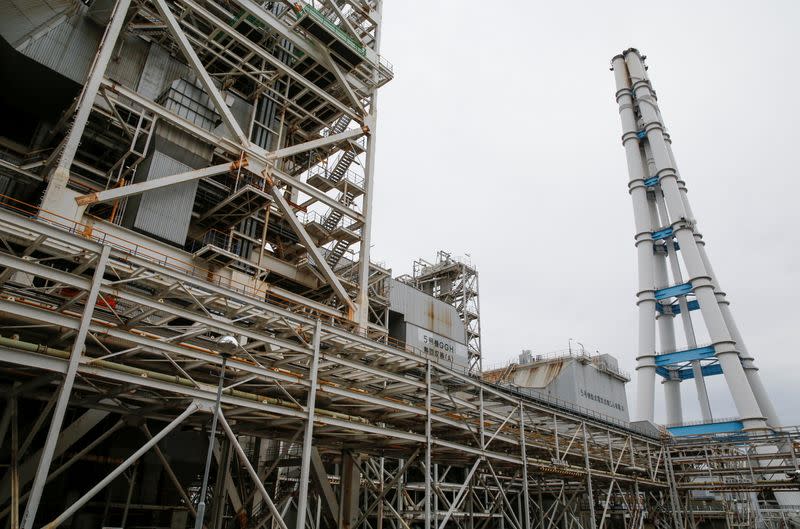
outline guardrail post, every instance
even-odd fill
[[[301,458],[301,469],[299,482],[296,529],[305,529],[306,510],[308,499],[308,491],[313,432],[313,426],[315,414],[316,394],[317,379],[320,355],[321,323],[318,319],[315,324],[313,339],[313,350],[309,375],[309,387],[306,408],[307,413]]]

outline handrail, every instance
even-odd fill
[[[741,420],[737,417],[726,417],[722,418],[713,418],[709,420],[699,419],[690,421],[686,421],[679,423],[673,423],[664,425],[668,428],[687,426],[693,426],[709,424],[716,424],[737,421]]]
[[[262,289],[230,278],[224,278],[213,271],[118,236],[91,225],[73,220],[56,213],[0,193],[0,207],[7,209],[65,231],[111,247],[119,251],[172,269],[199,279],[205,282],[228,288],[238,293],[255,299],[262,300],[294,313],[320,319],[331,326],[344,330],[359,337],[409,353],[426,360],[430,358],[423,350],[389,336],[374,337],[365,329],[358,329],[355,322],[344,317],[322,312],[315,307],[286,298],[270,290],[271,284],[261,281],[265,285]],[[452,363],[446,367],[467,375],[470,367]]]
[[[361,188],[365,187],[364,186],[365,179],[350,169],[346,169],[341,179]],[[326,165],[316,165],[309,169],[308,172],[307,179],[314,175],[320,175],[327,179],[330,179],[330,175],[333,171],[333,169],[329,169]]]
[[[552,407],[560,408],[571,413],[574,413],[632,431],[650,438],[656,438],[648,429],[617,418],[578,405],[571,402],[565,401],[541,392],[531,388],[522,388],[509,384],[483,381],[483,383],[497,388],[503,391],[517,395],[531,400],[538,401]]]

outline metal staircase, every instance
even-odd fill
[[[332,209],[324,219],[323,226],[328,232],[330,232],[335,229],[343,217],[343,213],[339,210]],[[340,193],[338,200],[338,202],[345,206],[349,206],[352,202],[354,198],[354,194],[350,192]]]
[[[326,262],[332,269],[336,266],[352,243],[346,239],[342,239],[337,241],[330,253],[326,257]]]
[[[333,135],[338,134],[344,132],[347,127],[351,121],[350,117],[346,115],[342,115],[344,116],[340,117],[331,129],[328,135]]]
[[[347,149],[339,159],[334,168],[329,175],[329,179],[334,182],[338,182],[342,180],[356,156],[354,149]]]
[[[326,261],[331,268],[334,268],[346,251],[354,242],[343,237],[342,239],[338,239],[330,253],[326,256]],[[323,221],[323,228],[330,233],[337,227],[343,216],[342,211],[332,209]],[[355,197],[354,193],[349,191],[340,194],[338,202],[348,207],[353,201]]]
[[[337,183],[343,179],[353,161],[355,160],[356,154],[354,150],[348,148],[337,162],[329,177],[332,182]],[[332,269],[337,265],[346,251],[353,243],[346,239],[338,239],[331,251],[326,258],[328,264]],[[323,222],[323,228],[330,233],[335,229],[343,217],[343,213],[339,210],[331,209]],[[353,202],[356,196],[354,192],[348,190],[339,194],[338,202],[345,206],[350,206]],[[345,119],[341,118],[334,126],[332,130],[335,131]],[[342,131],[346,127],[346,123],[342,128]],[[349,117],[347,121],[349,124]]]
[[[344,177],[355,158],[356,154],[354,150],[351,149],[344,152],[327,178],[335,184],[341,181]],[[323,223],[324,228],[330,232],[337,226],[343,215],[341,211],[332,209],[326,217]],[[355,193],[349,191],[339,194],[338,202],[346,206],[350,206],[355,198]],[[334,130],[341,121],[341,120],[334,126]]]

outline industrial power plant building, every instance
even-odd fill
[[[396,74],[381,52],[382,0],[264,1],[244,0],[3,0],[0,4],[0,408],[0,521],[12,529],[54,528],[287,529],[472,529],[786,527],[798,523],[800,429],[780,426],[704,252],[639,51],[629,49],[613,60],[637,223],[640,329],[635,412],[628,409],[624,385],[629,379],[612,356],[571,353],[552,358],[525,357],[498,370],[483,369],[478,274],[471,262],[442,251],[399,278],[371,256],[376,136],[379,126],[377,94]],[[717,374],[727,379],[741,416],[724,422],[708,414],[700,426],[682,423],[679,383]],[[676,351],[673,321],[699,309],[715,343],[698,347],[684,318],[686,347]],[[653,425],[656,374],[665,379],[671,425]]]
[[[563,351],[546,355],[534,355],[527,349],[519,356],[519,360],[502,367],[484,371],[482,377],[486,381],[508,385],[526,393],[572,406],[627,423],[630,419],[625,384],[630,381],[629,375],[619,370],[617,359],[607,354],[590,355],[583,351]]]

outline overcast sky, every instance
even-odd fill
[[[800,356],[797,345],[800,284],[797,279],[800,178],[798,162],[800,2],[673,1],[669,3],[424,1],[385,1],[382,52],[395,66],[395,78],[380,94],[373,222],[373,259],[385,261],[397,275],[410,272],[414,257],[433,259],[438,248],[470,257],[479,270],[484,364],[515,357],[523,347],[541,353],[565,348],[570,337],[592,349],[619,357],[622,369],[634,372],[636,335],[634,227],[610,58],[628,47],[637,47],[648,57],[649,71],[666,124],[672,135],[675,154],[714,267],[732,303],[733,312],[785,424],[800,424],[798,379]],[[736,415],[721,376],[709,379],[713,412],[718,418]],[[684,419],[699,418],[692,382],[683,384],[684,402],[694,408]],[[663,391],[657,387],[656,419],[663,419]]]

